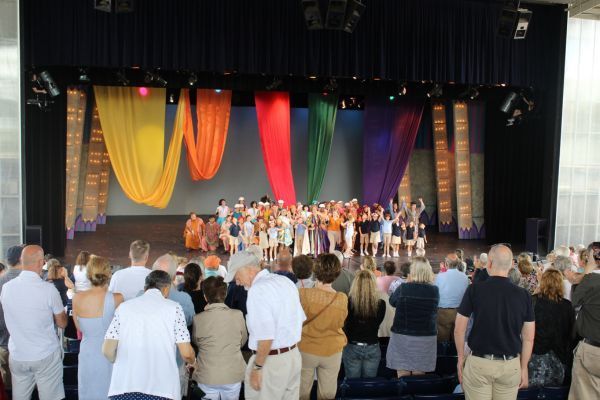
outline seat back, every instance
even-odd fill
[[[457,368],[458,358],[457,356],[445,355],[442,356],[438,355],[436,362],[436,366],[435,373],[441,376],[448,375],[452,375],[457,373]]]
[[[464,400],[465,398],[464,394],[438,394],[434,395],[415,395],[412,400]]]
[[[73,365],[75,366],[64,366],[63,369],[63,381],[65,386],[77,386],[78,384],[78,369],[77,365]]]
[[[537,400],[539,399],[538,395],[541,389],[537,388],[528,388],[526,389],[522,389],[518,391],[517,400]]]
[[[349,398],[366,398],[391,397],[399,395],[399,380],[390,380],[382,378],[345,378],[339,388],[339,394],[342,399]]]
[[[410,376],[399,378],[401,394],[410,394],[414,395],[429,394],[448,394],[452,393],[456,385],[456,376],[451,376],[441,377],[437,375],[431,374],[430,375]]]
[[[539,393],[539,397],[545,400],[567,400],[569,393],[569,389],[568,385],[563,387],[547,387],[541,388]]]

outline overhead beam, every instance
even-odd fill
[[[600,9],[595,13],[590,13],[589,11],[595,8],[600,8],[600,0],[575,0],[572,5],[568,9],[569,13],[569,17],[574,18],[596,19],[600,19]]]

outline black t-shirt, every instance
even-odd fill
[[[400,225],[396,223],[393,223],[392,226],[392,235],[398,237],[402,236],[400,235],[402,234]]]
[[[406,235],[408,240],[414,240],[414,236],[415,228],[413,227],[407,226],[406,231]]]
[[[198,290],[190,291],[184,289],[183,291],[189,294],[192,300],[192,302],[194,306],[195,314],[197,314],[203,312],[207,304],[207,303],[202,290]]]
[[[370,221],[370,230],[372,233],[376,233],[380,231],[380,225],[379,221]]]
[[[535,320],[531,297],[526,290],[513,284],[506,277],[490,276],[486,281],[474,283],[468,287],[457,312],[466,317],[473,316],[473,325],[467,341],[473,353],[501,355],[516,355],[520,353],[522,348],[521,333],[524,322],[534,322]]]
[[[366,320],[355,315],[350,299],[348,302],[348,315],[343,328],[349,342],[356,342],[372,344],[378,344],[378,330],[385,317],[386,305],[385,301],[380,299],[378,305],[377,314]]]
[[[54,284],[60,295],[64,307],[67,305],[68,299],[67,295],[68,287],[66,286],[64,278],[60,278],[60,279],[49,281]]]
[[[240,226],[238,225],[231,225],[229,231],[230,229],[230,235],[233,237],[238,237],[240,230]]]
[[[487,268],[479,268],[475,270],[473,277],[473,283],[486,281],[489,277],[489,273],[487,272]]]
[[[418,237],[420,238],[424,238],[426,235],[425,229],[423,228],[419,228],[418,231]]]
[[[360,226],[361,228],[362,234],[368,234],[370,231],[371,221],[369,220],[365,220],[367,221],[363,221]]]

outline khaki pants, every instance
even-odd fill
[[[340,244],[341,242],[341,232],[339,231],[333,231],[329,230],[328,229],[327,234],[329,241],[329,253],[333,253],[333,251],[335,251],[336,244]]]
[[[299,396],[300,380],[300,373],[302,366],[302,360],[298,348],[294,349],[282,354],[268,356],[262,369],[262,379],[260,391],[255,391],[250,384],[250,374],[254,364],[255,354],[250,358],[246,371],[244,385],[244,389],[245,399],[272,400],[297,400]]]
[[[310,393],[314,382],[315,370],[316,371],[318,387],[317,394],[317,399],[322,400],[335,399],[338,384],[337,380],[341,364],[342,356],[342,352],[329,356],[318,356],[306,353],[301,353],[302,359],[302,366],[300,392],[300,400],[306,400],[310,399]]]
[[[7,348],[0,347],[0,372],[2,380],[4,384],[5,389],[10,390],[11,388],[11,377],[9,365],[9,353]]]
[[[513,400],[517,398],[518,389],[520,382],[521,370],[519,357],[508,361],[500,360],[490,360],[470,355],[467,357],[463,372],[463,379],[462,386],[465,394],[466,400]]]
[[[600,348],[587,344],[582,341],[579,344],[574,357],[572,373],[572,380],[569,395],[569,400],[590,399],[596,399],[600,398]]]
[[[297,235],[295,239],[295,249],[294,256],[301,255],[302,253],[304,239],[304,235],[303,234],[301,235]]]
[[[453,340],[453,333],[455,326],[455,322],[457,314],[457,308],[439,308],[437,315],[437,340],[440,342],[445,342]]]

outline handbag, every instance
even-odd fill
[[[336,292],[331,301],[322,309],[319,312],[309,319],[305,320],[303,323],[303,327],[309,324],[321,315],[327,308],[331,306],[336,299],[339,293],[340,292]]]
[[[188,374],[188,386],[186,399],[189,400],[202,400],[206,394],[203,391],[199,386],[198,383],[192,380],[192,377],[194,370],[193,368],[190,368]]]

